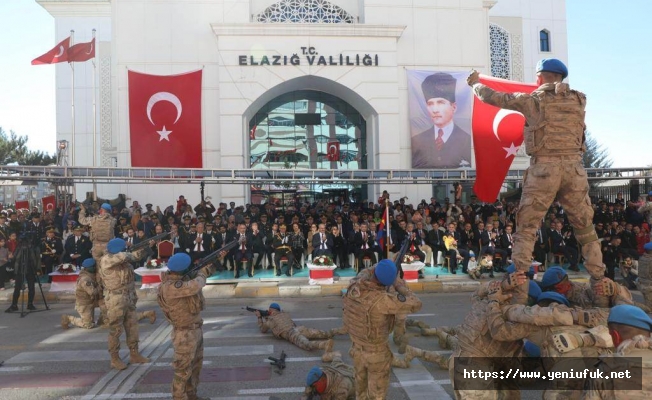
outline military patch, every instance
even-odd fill
[[[397,294],[397,297],[400,302],[404,302],[406,301],[406,297],[402,294],[398,293],[400,294]]]
[[[353,298],[357,298],[360,297],[360,291],[358,287],[357,286],[352,288],[348,291],[348,295]]]
[[[184,282],[179,280],[175,282],[174,286],[178,289],[182,287]]]

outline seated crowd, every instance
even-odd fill
[[[333,204],[325,201],[278,207],[273,204],[237,206],[234,202],[214,205],[209,201],[192,206],[180,195],[176,206],[169,206],[163,210],[150,204],[141,207],[137,200],[125,208],[112,207],[112,214],[116,219],[115,236],[125,238],[128,248],[162,232],[169,232],[174,253],[185,252],[195,261],[235,239],[239,245],[229,252],[220,270],[233,270],[236,278],[245,273],[252,277],[259,268],[274,268],[276,275],[291,275],[293,270],[304,268],[314,257],[328,255],[340,269],[362,268],[386,257],[379,230],[384,208],[381,201],[388,196],[385,192],[379,202]],[[462,272],[478,278],[485,272],[503,271],[511,261],[518,204],[499,200],[494,203],[481,203],[473,195],[469,204],[462,204],[458,197],[453,203],[447,198],[441,203],[433,197],[429,203],[423,200],[415,206],[406,203],[406,198],[394,201],[389,214],[390,237],[386,239],[391,257],[408,238],[408,254],[424,262],[426,267],[444,265],[454,274],[461,265]],[[67,210],[52,210],[42,214],[37,210],[3,210],[0,216],[0,282],[4,284],[11,276],[11,263],[20,232],[30,232],[35,245],[40,245],[44,272],[49,274],[58,263],[79,264],[89,256],[92,245],[87,226],[78,224],[80,207],[72,206]],[[636,277],[636,262],[650,236],[645,216],[637,212],[637,203],[625,202],[620,194],[614,203],[598,200],[594,220],[598,236],[603,242],[604,263],[607,267],[606,275],[613,279],[615,268],[619,266],[626,281],[632,284]],[[578,270],[580,252],[567,217],[559,203],[553,203],[538,232],[532,259],[544,265],[552,255],[568,263],[570,270]],[[155,242],[152,248],[156,259],[158,248]],[[100,205],[96,203],[91,206],[97,211]]]

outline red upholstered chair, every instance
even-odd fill
[[[166,240],[159,242],[157,245],[158,254],[158,258],[159,258],[166,261],[174,254],[174,245],[171,241],[167,240]]]

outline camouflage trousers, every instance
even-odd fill
[[[135,292],[129,291],[125,293],[118,293],[107,291],[105,293],[105,300],[108,311],[107,313],[109,322],[108,348],[110,354],[115,354],[119,352],[120,346],[120,337],[124,328],[126,335],[126,341],[129,349],[137,349],[139,340],[136,306],[137,297]]]
[[[174,348],[174,356],[172,364],[174,371],[174,376],[172,384],[172,396],[174,400],[191,400],[197,398],[197,388],[203,360],[203,333],[201,327],[196,329],[182,329],[184,330],[173,329],[171,336],[172,343]]]
[[[645,300],[645,304],[648,308],[652,308],[652,254],[645,254],[640,257],[639,261],[638,270],[638,287],[642,294]]]
[[[76,317],[69,315],[68,318],[70,324],[81,328],[90,329],[94,327],[94,315],[95,305],[92,304],[88,305],[76,305],[75,310],[79,313],[80,317]]]
[[[393,355],[388,346],[383,350],[375,352],[370,352],[353,343],[349,353],[353,360],[355,373],[356,395],[356,400],[382,400],[386,399],[390,376]]]
[[[298,347],[304,350],[310,351],[317,349],[326,349],[326,340],[332,337],[328,332],[312,328],[308,328],[303,326],[297,326],[290,330],[287,335],[286,340]]]
[[[397,314],[395,318],[395,323],[393,331],[393,340],[396,345],[400,345],[401,341],[405,338],[406,330],[406,326],[407,314]]]
[[[592,224],[594,214],[588,194],[589,188],[586,172],[582,165],[580,156],[540,156],[531,158],[532,163],[526,172],[523,182],[523,191],[517,216],[512,258],[518,271],[527,271],[531,264],[537,231],[550,206],[556,198],[563,208],[574,229],[578,241],[582,246],[582,254],[585,260],[584,265],[594,281],[604,278],[604,269],[600,244]],[[515,294],[513,302],[525,304],[527,298],[528,286],[527,282],[520,286]]]
[[[107,307],[104,300],[103,295],[103,287],[101,277],[99,273],[96,273],[96,281],[100,288],[100,297],[98,303],[100,310],[100,315],[99,320],[103,324],[108,323],[107,311]],[[91,251],[92,256],[96,263],[96,269],[99,269],[100,264],[100,260],[106,252],[107,243],[98,242],[94,242]]]

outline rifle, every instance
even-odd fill
[[[165,232],[154,236],[153,237],[144,239],[139,243],[127,249],[127,252],[134,252],[144,248],[149,247],[149,242],[152,241],[162,240],[171,233],[167,232]]]
[[[196,264],[185,273],[183,277],[185,277],[197,272],[202,268],[207,265],[215,262],[220,256],[221,252],[227,252],[238,245],[238,240],[233,240],[220,248],[199,260]]]
[[[399,272],[399,276],[402,280],[403,279],[404,273],[402,269],[402,261],[408,250],[410,241],[410,238],[409,233],[404,240],[398,253],[394,261],[396,265]]]
[[[278,368],[274,371],[281,376],[284,368],[285,370],[286,365],[285,361],[286,357],[286,353],[282,350],[280,358],[270,357],[267,359],[272,361],[271,365],[276,367]]]
[[[270,311],[257,309],[247,306],[243,309],[246,309],[247,311],[255,313],[257,311],[260,313],[261,317],[265,317],[269,316],[269,312]]]

